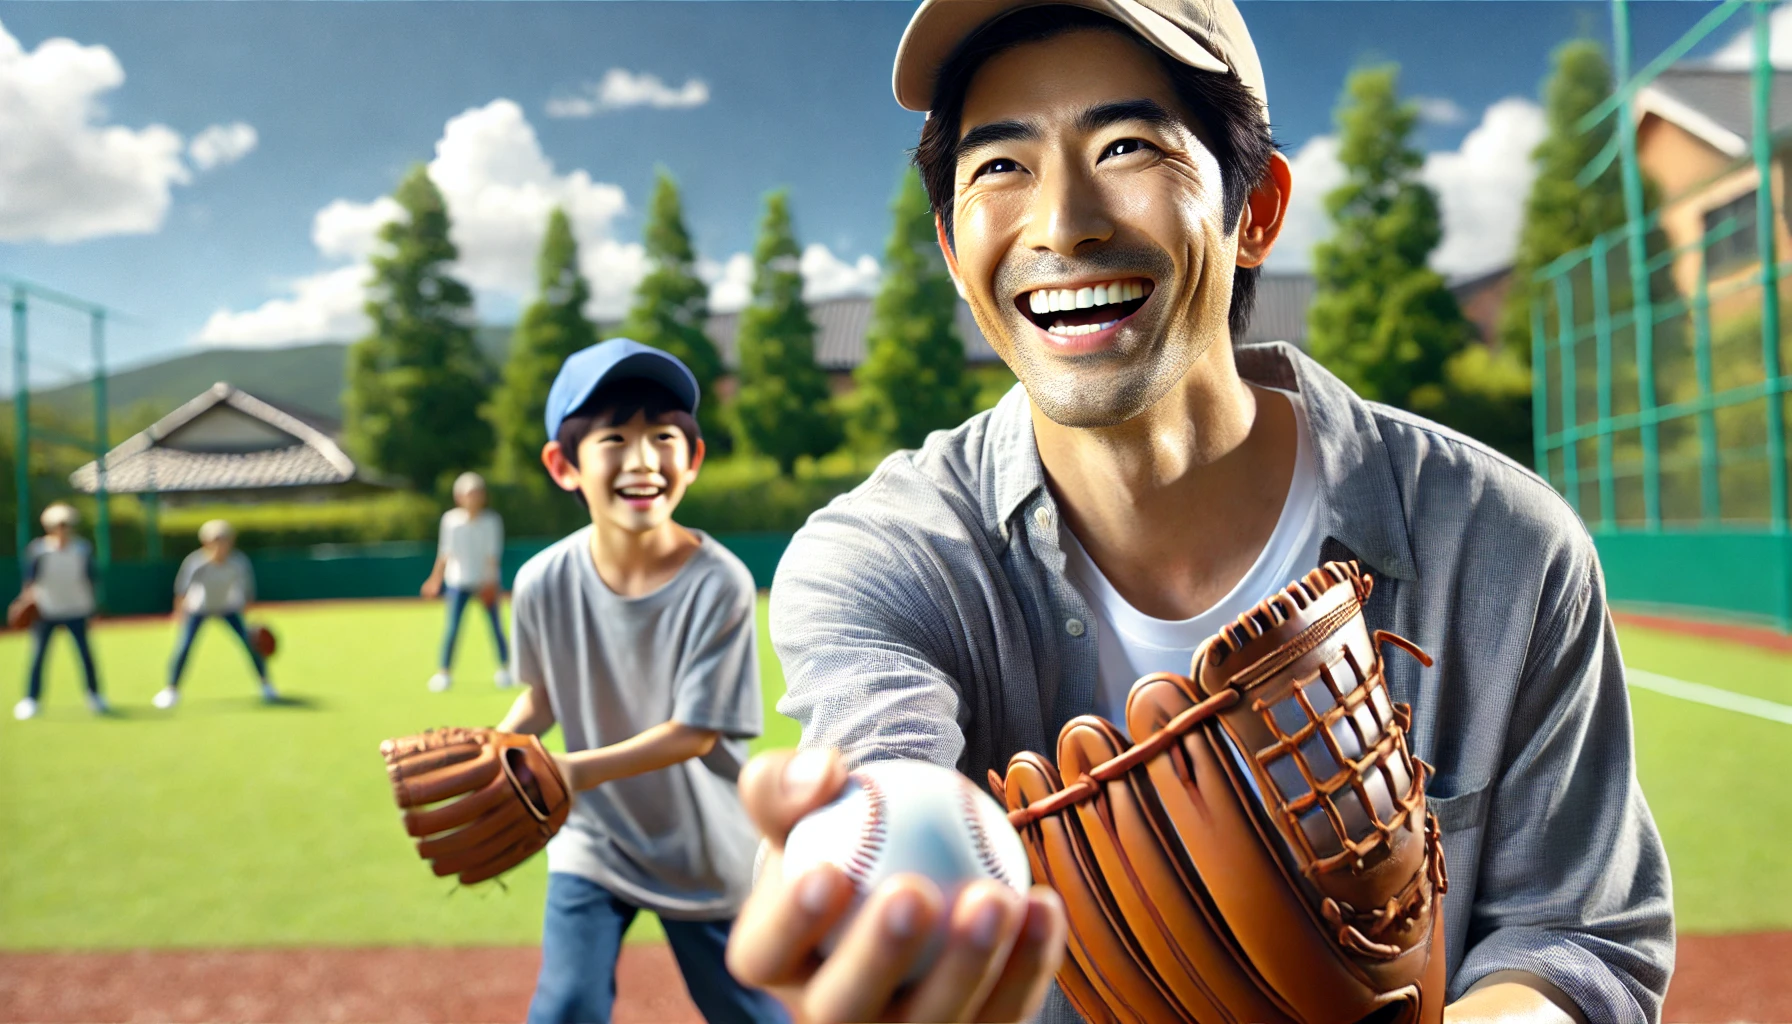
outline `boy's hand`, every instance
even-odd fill
[[[895,875],[877,888],[843,934],[833,954],[822,961],[816,946],[844,915],[853,896],[852,884],[840,870],[824,864],[789,884],[782,879],[782,847],[790,828],[805,815],[837,797],[848,775],[836,752],[811,749],[760,754],[745,765],[738,784],[744,804],[769,845],[757,882],[735,924],[727,950],[727,967],[744,984],[782,989],[811,1024],[845,1021],[1020,1021],[1037,1012],[1065,950],[1065,914],[1060,900],[1049,888],[1037,885],[1024,901],[1003,885],[967,885],[953,906],[945,906],[938,887],[920,875]],[[950,920],[948,944],[928,973],[907,989],[901,983],[942,914]]]

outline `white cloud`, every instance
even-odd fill
[[[237,312],[221,309],[214,312],[196,338],[203,344],[248,346],[284,344],[299,341],[354,338],[366,330],[367,323],[363,310],[364,286],[371,271],[366,263],[357,263],[294,281],[292,297],[272,300],[252,310]]]
[[[881,271],[877,262],[871,255],[861,255],[852,263],[842,259],[821,243],[810,243],[801,254],[799,267],[804,279],[804,297],[809,303],[844,297],[870,295],[876,290]],[[748,253],[738,251],[723,261],[699,260],[698,275],[710,285],[709,304],[712,313],[736,313],[750,303],[753,278],[753,261]]]
[[[1449,276],[1482,271],[1511,261],[1523,208],[1535,172],[1530,155],[1547,130],[1541,108],[1525,99],[1509,98],[1490,105],[1458,149],[1429,153],[1420,177],[1437,192],[1443,220],[1443,240],[1431,258],[1433,268]],[[1292,159],[1294,184],[1288,219],[1270,262],[1272,270],[1306,270],[1310,265],[1312,244],[1330,235],[1331,225],[1324,209],[1323,196],[1345,180],[1335,136],[1318,136],[1302,147]]]
[[[203,130],[188,143],[188,154],[193,164],[201,172],[236,162],[254,149],[258,142],[258,134],[252,126],[240,121],[227,125],[212,125]]]
[[[1427,123],[1446,125],[1457,125],[1467,120],[1467,112],[1453,100],[1447,97],[1417,97],[1415,101],[1418,107],[1420,119]]]
[[[576,93],[549,98],[545,113],[554,118],[588,118],[601,113],[637,107],[664,109],[684,109],[706,104],[710,95],[707,83],[697,78],[687,79],[680,87],[672,87],[650,72],[634,73],[622,68],[610,68],[598,83],[585,82]]]
[[[642,245],[613,238],[614,220],[627,209],[622,188],[593,180],[586,171],[557,172],[518,104],[500,98],[448,120],[427,170],[449,206],[452,238],[460,254],[453,272],[478,292],[522,301],[534,294],[535,263],[550,212],[557,206],[565,209],[580,247],[581,268],[594,290],[587,312],[601,320],[621,317],[647,267]],[[365,261],[378,245],[378,230],[403,210],[387,195],[368,202],[337,198],[319,211],[313,221],[312,240],[323,258],[354,261],[352,267],[331,269],[293,282],[291,296],[272,300],[249,312],[216,314],[197,338],[205,344],[276,344],[355,336],[365,329],[358,294],[351,303],[343,292],[344,282],[365,282]]]
[[[1745,15],[1732,18],[1731,24],[1743,26],[1711,58],[1712,65],[1723,68],[1744,69],[1753,66],[1754,50],[1752,18]],[[1769,26],[1769,49],[1771,63],[1778,68],[1792,68],[1792,5],[1782,5],[1771,11]]]
[[[861,255],[856,261],[849,263],[839,258],[826,246],[820,243],[811,243],[803,250],[800,267],[804,277],[804,299],[811,302],[841,297],[870,295],[876,290],[881,270],[876,260],[870,255]]]
[[[126,76],[116,56],[105,46],[85,46],[64,37],[46,40],[30,53],[0,25],[0,169],[0,240],[66,242],[107,235],[152,233],[161,226],[171,201],[171,187],[189,181],[190,173],[181,160],[182,136],[166,126],[153,124],[137,129],[105,123],[99,96],[120,87]]]
[[[1548,130],[1544,114],[1534,102],[1510,97],[1488,106],[1479,125],[1467,134],[1458,150],[1429,153],[1422,176],[1438,193],[1443,216],[1444,238],[1431,257],[1432,267],[1447,275],[1481,272],[1510,262],[1515,251],[1524,206],[1536,171],[1530,155]]]

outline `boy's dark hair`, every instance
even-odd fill
[[[573,412],[562,420],[556,438],[565,456],[574,466],[578,466],[578,446],[594,430],[626,424],[638,413],[644,413],[649,422],[677,427],[684,433],[693,452],[702,438],[700,428],[693,414],[683,408],[680,401],[669,388],[652,379],[633,377],[609,382],[600,387]]]
[[[963,103],[975,73],[994,55],[1022,44],[1044,41],[1069,32],[1089,28],[1118,32],[1138,41],[1156,56],[1170,80],[1182,107],[1196,122],[1190,126],[1213,151],[1221,170],[1224,217],[1229,225],[1236,226],[1250,191],[1259,183],[1277,146],[1259,102],[1234,72],[1218,73],[1189,67],[1155,47],[1118,21],[1084,8],[1059,5],[1030,7],[986,25],[964,40],[941,65],[930,113],[913,156],[935,213],[941,218],[948,244],[953,244],[953,195]],[[1228,319],[1234,343],[1243,337],[1253,313],[1260,268],[1236,267]]]

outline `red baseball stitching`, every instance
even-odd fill
[[[992,847],[988,833],[984,826],[976,799],[977,793],[968,781],[960,781],[960,802],[977,856],[984,869],[990,876],[1006,885],[1013,887],[1014,883],[1009,872]]]
[[[840,867],[861,891],[869,887],[870,875],[882,853],[887,836],[887,799],[881,788],[869,774],[862,772],[853,772],[850,777],[859,784],[866,794],[867,808],[857,843]]]

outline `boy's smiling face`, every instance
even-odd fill
[[[580,491],[598,528],[612,527],[631,533],[645,533],[667,523],[691,482],[695,480],[705,451],[701,439],[693,445],[682,428],[672,424],[651,422],[644,412],[638,412],[627,422],[612,426],[594,426],[578,444],[576,465],[566,457],[558,442],[550,442],[543,458],[561,488]]]

